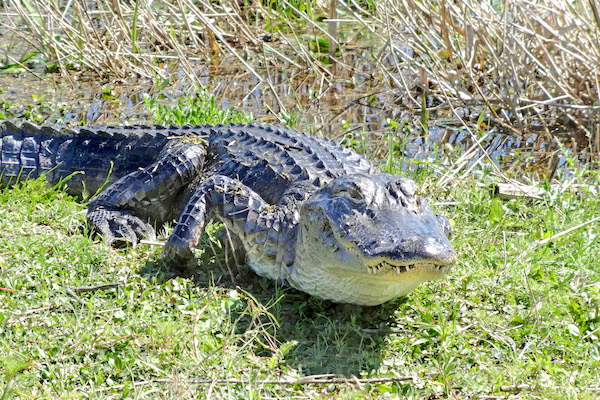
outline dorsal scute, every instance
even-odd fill
[[[338,176],[354,173],[376,173],[375,169],[365,158],[331,140],[307,135],[285,127],[270,125],[233,125],[212,127],[209,141],[212,145],[221,146],[225,145],[232,156],[237,155],[239,163],[248,163],[241,156],[248,156],[247,152],[252,152],[255,159],[266,159],[271,162],[286,165],[290,170],[297,166],[305,171],[306,177],[311,180],[320,177],[320,181],[324,183]],[[240,155],[240,151],[243,147],[244,152]]]

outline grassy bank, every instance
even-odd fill
[[[600,395],[600,214],[598,55],[598,11],[584,0],[487,3],[431,1],[338,1],[332,17],[328,2],[263,1],[259,2],[188,1],[118,2],[69,2],[61,9],[52,1],[1,1],[2,71],[62,74],[57,80],[148,81],[165,93],[181,84],[192,89],[170,109],[159,96],[145,96],[148,120],[166,124],[247,122],[251,115],[221,109],[225,87],[238,87],[243,99],[259,99],[268,119],[327,135],[370,156],[381,170],[403,173],[416,180],[436,211],[451,218],[459,261],[447,279],[422,285],[410,296],[373,308],[332,304],[258,277],[233,261],[233,257],[215,238],[218,226],[209,227],[200,257],[203,269],[195,282],[171,276],[160,260],[160,248],[144,244],[134,249],[113,250],[87,235],[84,203],[35,181],[0,191],[0,400],[22,398],[178,398],[223,399],[318,398],[597,399]],[[0,115],[42,121],[68,118],[70,105],[46,104],[43,98],[23,112],[0,98]],[[537,197],[498,198],[490,194],[492,185],[514,180],[537,187]],[[412,142],[426,141],[441,130],[443,139],[425,149],[418,162],[405,155]],[[195,97],[196,87],[204,85],[218,97]],[[34,47],[20,54],[23,37]]]
[[[0,398],[255,398],[494,398],[595,399],[599,396],[600,348],[598,337],[600,330],[600,238],[598,231],[600,175],[584,168],[565,178],[563,186],[540,185],[541,199],[519,198],[507,201],[490,196],[490,185],[498,181],[490,165],[482,161],[468,176],[440,187],[443,171],[439,164],[426,164],[414,174],[424,193],[454,224],[453,242],[459,253],[459,261],[448,279],[423,285],[410,295],[379,307],[361,307],[328,303],[258,277],[235,264],[214,238],[215,226],[209,229],[201,259],[203,271],[196,282],[171,277],[160,261],[160,249],[143,244],[135,249],[113,250],[89,238],[85,225],[85,204],[37,181],[0,191]],[[197,102],[194,106],[214,122],[245,117],[237,113],[220,113],[213,100]],[[182,116],[148,102],[160,123]]]

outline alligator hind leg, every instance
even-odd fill
[[[155,236],[154,228],[148,221],[160,224],[173,217],[173,212],[176,207],[176,195],[200,173],[203,168],[206,150],[203,146],[191,144],[181,141],[175,141],[168,144],[162,152],[158,161],[147,167],[133,172],[120,179],[98,195],[90,202],[87,217],[89,225],[103,236],[108,244],[112,244],[117,240],[125,240],[137,245],[138,240],[145,237],[153,240]]]
[[[239,181],[225,176],[218,175],[209,178],[200,185],[191,197],[165,246],[164,253],[164,259],[171,267],[181,272],[191,272],[196,265],[194,251],[203,233],[208,213],[212,214],[226,223],[227,228],[232,229],[233,234],[240,235],[239,224],[251,224],[256,225],[268,206],[261,196]]]

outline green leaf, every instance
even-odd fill
[[[489,214],[490,221],[495,222],[500,222],[505,213],[504,205],[502,201],[498,199],[493,199],[489,209],[488,216]]]
[[[567,327],[570,334],[575,337],[579,337],[580,335],[580,331],[578,327],[574,324],[568,324]]]

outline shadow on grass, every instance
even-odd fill
[[[275,282],[267,281],[258,277],[254,280],[261,280],[259,289],[252,284],[247,287],[240,285],[244,290],[252,293],[262,304],[272,304],[283,294],[279,301],[270,309],[279,324],[275,337],[280,343],[297,342],[297,344],[285,357],[287,364],[307,374],[319,374],[356,375],[378,369],[382,361],[386,335],[390,335],[394,320],[394,312],[403,299],[379,306],[371,307],[335,303],[319,299],[291,288],[283,288]]]
[[[374,307],[338,304],[311,296],[271,280],[259,277],[247,267],[242,267],[233,271],[235,284],[226,269],[206,270],[200,271],[194,278],[195,283],[200,286],[213,285],[218,288],[227,289],[239,289],[247,293],[268,309],[278,323],[278,327],[265,333],[276,339],[280,347],[286,343],[294,343],[284,357],[285,363],[307,375],[317,374],[356,375],[378,369],[381,363],[385,346],[385,338],[390,334],[395,322],[394,313],[407,298],[402,298]],[[161,268],[160,262],[148,261],[140,274],[146,277],[155,278],[160,283],[178,276]],[[247,315],[239,319],[237,325],[239,333],[253,328],[257,322]],[[270,357],[274,353],[265,349],[258,356]],[[240,315],[232,313],[230,319],[237,320]]]

